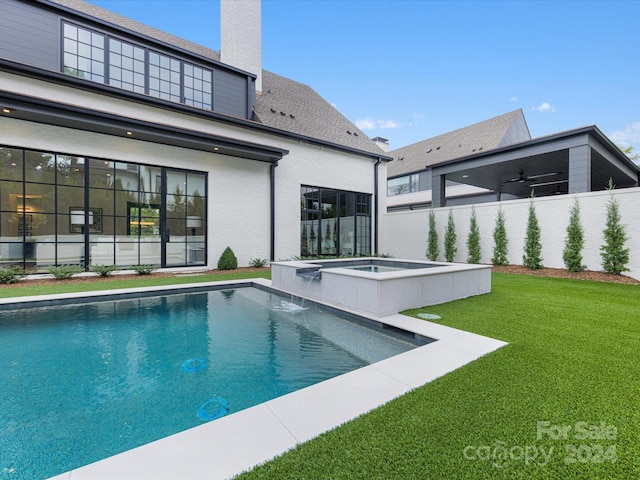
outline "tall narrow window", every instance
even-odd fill
[[[212,71],[185,62],[184,67],[184,103],[201,108],[212,109]]]
[[[64,50],[63,69],[65,73],[81,78],[97,82],[105,82],[105,39],[104,35],[79,27],[66,23],[64,25],[64,37],[63,46]]]
[[[116,87],[140,93],[145,93],[145,50],[129,43],[114,39],[110,39],[109,44],[109,84]]]
[[[155,52],[149,52],[149,94],[156,97],[176,102],[181,102],[181,62],[175,58]]]

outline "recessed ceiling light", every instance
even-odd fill
[[[126,135],[131,136],[133,135],[133,132],[130,131],[126,131]]]
[[[461,177],[464,178],[469,178],[469,175],[467,174],[465,174]]]
[[[2,110],[2,112],[8,114],[12,113],[12,109],[5,107],[3,107]]]
[[[219,147],[214,147],[213,149],[214,151],[218,151],[219,149]]]

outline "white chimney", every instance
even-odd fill
[[[221,62],[257,75],[256,82],[256,93],[261,93],[262,87],[261,42],[261,0],[221,0],[221,41],[220,56]]]
[[[384,152],[389,152],[390,148],[389,141],[388,139],[381,137],[376,137],[372,139]]]

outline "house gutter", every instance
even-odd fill
[[[382,163],[382,159],[378,158],[374,165],[374,216],[375,220],[374,225],[374,246],[373,253],[377,255],[378,253],[379,219],[378,215],[379,207],[379,201],[378,196],[379,190],[378,185],[379,179],[378,166]]]
[[[270,164],[270,261],[274,262],[275,258],[275,170],[278,165],[278,160]]]

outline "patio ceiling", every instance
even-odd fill
[[[591,191],[606,190],[610,177],[617,188],[638,186],[638,168],[629,160],[595,127],[588,127],[583,129],[534,140],[478,155],[460,159],[433,167],[433,175],[445,174],[447,180],[470,185],[522,198],[529,197],[533,188],[536,196],[543,196],[569,193],[570,169],[570,148],[588,145],[591,149]]]

